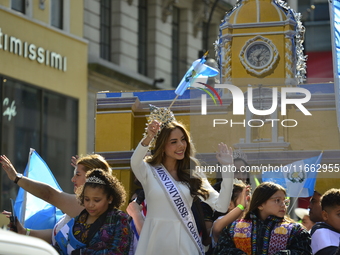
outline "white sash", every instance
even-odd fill
[[[332,246],[338,247],[339,246],[340,234],[329,229],[323,228],[319,229],[317,229],[312,235],[312,239],[311,246],[313,254],[314,254],[323,249],[327,247]]]
[[[161,165],[156,167],[151,167],[158,177],[156,178],[164,189],[167,196],[181,221],[184,225],[190,236],[196,245],[201,254],[204,255],[205,253],[201,241],[192,212],[190,208],[184,199],[182,199],[180,192],[170,176],[166,170],[165,171]]]

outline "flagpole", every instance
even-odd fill
[[[177,99],[179,95],[177,94],[176,96],[170,105],[168,109],[169,111],[170,109],[174,103]]]
[[[296,203],[296,202],[300,196],[300,195],[302,191],[305,187],[302,187],[299,192],[298,195],[294,201],[288,213],[289,214],[290,214],[293,208]],[[322,156],[324,151],[322,150],[318,157],[316,161],[317,162],[321,161],[320,159]]]
[[[335,24],[337,23],[335,22],[339,22],[339,17],[340,7],[336,0],[332,1],[328,1],[330,2],[329,6],[330,12],[329,10],[330,15],[331,35],[332,54],[333,64],[334,83],[335,97],[337,121],[337,122],[339,133],[340,131],[340,102],[339,104],[340,96],[340,85],[339,76],[340,72],[339,68],[340,64],[340,60],[338,56],[339,54],[337,39],[339,39],[337,33],[339,33],[339,26]]]
[[[27,196],[27,192],[28,191],[24,190],[23,202],[22,205],[20,221],[23,226],[25,226],[26,212]],[[27,167],[26,177],[29,177],[29,173],[31,157],[35,149],[31,148],[30,149],[28,160]]]
[[[301,193],[304,188],[305,187],[302,187],[299,192],[298,195],[291,206],[290,211],[289,209],[288,216],[290,214],[296,203],[296,202],[300,196]]]

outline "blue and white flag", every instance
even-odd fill
[[[336,109],[337,116],[337,120],[339,131],[340,133],[340,0],[332,0],[334,1],[329,1],[330,19],[331,30],[332,46],[333,63],[334,81]]]
[[[20,222],[24,225],[25,228],[40,229],[52,229],[59,218],[62,214],[62,212],[54,206],[31,194],[20,188],[17,196],[15,201],[14,208],[15,214]],[[54,176],[45,162],[34,149],[30,149],[28,164],[27,165],[23,175],[31,179],[38,181],[43,182],[49,185],[58,190],[62,191]]]
[[[272,171],[268,170],[268,171],[262,173],[262,182],[273,182],[282,185],[286,190],[288,197],[309,197],[313,195],[318,171],[321,169],[321,163],[322,153],[319,154],[321,155],[314,157],[294,162],[290,164],[283,166]]]

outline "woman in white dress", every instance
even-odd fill
[[[194,197],[198,196],[207,203],[214,209],[221,212],[226,212],[228,208],[232,191],[233,183],[233,172],[228,172],[222,173],[224,178],[222,182],[220,194],[212,188],[208,180],[197,175],[191,175],[190,173],[199,162],[194,157],[194,147],[190,140],[189,134],[183,125],[175,121],[168,122],[162,125],[158,122],[154,120],[147,126],[146,135],[141,141],[134,152],[131,159],[131,166],[135,175],[141,183],[144,189],[146,199],[148,203],[148,212],[142,230],[136,252],[136,255],[148,255],[159,254],[163,255],[172,254],[188,255],[203,254],[202,250],[195,240],[197,236],[195,231],[187,217],[186,210],[190,211]],[[232,165],[233,160],[231,148],[228,148],[225,144],[221,143],[217,155],[217,159],[221,165]],[[176,192],[171,188],[168,189],[169,181],[164,186],[161,182],[165,180],[169,180],[177,186],[178,193],[180,193],[181,199],[177,199]],[[150,142],[156,138],[153,155],[143,160],[149,148]],[[158,170],[165,172],[167,177],[158,174]]]

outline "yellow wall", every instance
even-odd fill
[[[44,5],[45,7],[44,9],[40,9],[40,6],[39,1],[35,1],[35,4],[33,4],[33,15],[32,15],[34,19],[41,21],[47,24],[50,24],[50,0],[46,0]]]
[[[131,196],[134,189],[132,181],[133,181],[133,176],[132,171],[131,171],[128,169],[121,169],[115,170],[114,168],[113,173],[113,175],[117,177],[122,183],[127,193],[126,201],[124,205],[119,209],[124,210],[125,210],[129,202]]]
[[[206,116],[198,115],[194,115],[190,117],[191,133],[196,149],[201,153],[210,153],[214,152],[218,150],[217,144],[221,142],[227,143],[230,146],[239,142],[239,137],[245,137],[245,128],[241,125],[237,125],[237,128],[229,126],[231,125],[228,123],[224,125],[217,125],[213,128],[213,119],[227,119],[228,121],[231,119],[236,122],[240,122],[243,121],[243,117],[237,116],[238,117],[227,114],[215,115],[204,115]]]
[[[340,150],[339,144],[340,138],[338,129],[336,123],[336,112],[327,110],[321,111],[311,111],[312,116],[305,116],[302,112],[292,109],[288,111],[287,119],[296,119],[298,122],[298,126],[294,128],[287,129],[287,136],[293,150]]]
[[[70,32],[75,35],[81,37],[83,37],[83,24],[84,1],[70,1],[70,8],[71,12],[70,13],[70,17],[72,17],[72,19],[70,19]]]
[[[1,32],[9,37],[14,37],[21,40],[22,43],[34,44],[37,48],[41,47],[45,50],[57,53],[64,57],[67,57],[67,71],[59,70],[43,63],[41,64],[36,60],[31,60],[27,57],[13,53],[8,50],[0,49],[0,70],[1,74],[59,93],[75,98],[79,100],[79,140],[78,147],[80,155],[86,153],[87,119],[87,44],[85,40],[53,30],[46,26],[29,19],[22,15],[13,14],[4,10],[0,10],[0,24]]]
[[[134,126],[133,123],[132,112],[116,113],[106,112],[102,112],[96,115],[96,133],[95,152],[122,151],[127,151],[131,150],[133,137],[132,128]]]
[[[5,7],[9,7],[10,3],[10,0],[0,0],[0,5]]]

